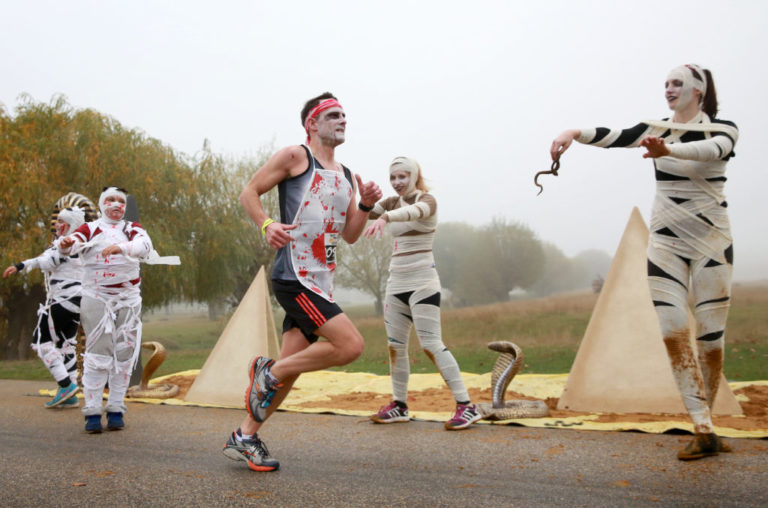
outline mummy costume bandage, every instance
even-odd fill
[[[70,257],[60,254],[56,247],[52,246],[38,257],[23,261],[24,270],[28,271],[39,267],[43,273],[47,297],[45,303],[38,308],[38,319],[32,346],[56,381],[62,386],[68,386],[68,380],[75,382],[77,376],[76,351],[77,333],[80,322],[81,284],[83,269],[81,261],[78,257]]]
[[[650,224],[650,236],[648,250],[648,277],[651,295],[656,310],[675,379],[697,433],[712,433],[710,409],[714,401],[722,370],[725,326],[729,308],[733,257],[732,240],[724,192],[726,162],[734,155],[733,149],[738,137],[738,130],[734,123],[710,118],[702,112],[685,125],[668,121],[649,121],[621,131],[602,128],[582,130],[579,142],[605,147],[635,147],[648,135],[663,137],[671,155],[654,159],[657,187]],[[694,301],[696,354],[690,344],[687,311],[689,291]]]
[[[394,244],[385,299],[384,315],[390,354],[390,365],[394,400],[407,403],[407,388],[410,371],[408,355],[408,345],[412,322],[423,350],[435,364],[458,402],[467,403],[470,399],[456,361],[441,339],[440,299],[441,285],[435,266],[432,249],[437,222],[436,202],[433,196],[415,189],[420,170],[415,160],[399,157],[393,161],[390,171],[407,171],[411,177],[411,183],[404,196],[390,197],[376,204],[369,217],[373,219],[386,214],[394,240]]]
[[[101,414],[103,392],[107,381],[110,388],[106,411],[125,413],[124,397],[130,380],[131,371],[138,357],[141,340],[141,303],[139,261],[147,257],[152,251],[152,243],[145,230],[137,223],[103,217],[95,221],[84,224],[72,235],[76,242],[70,251],[79,253],[83,260],[84,268],[81,318],[86,337],[86,349],[84,357],[83,389],[85,404],[82,411],[85,416]],[[110,245],[120,246],[121,253],[103,256],[102,251]],[[105,191],[98,203],[106,215],[104,200],[107,193],[123,192],[111,187]]]

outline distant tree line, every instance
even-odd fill
[[[485,225],[476,226],[457,222],[439,223],[433,248],[436,265],[447,300],[445,304],[455,306],[471,306],[509,300],[512,290],[524,290],[527,295],[539,297],[561,292],[589,288],[597,277],[605,277],[610,263],[610,257],[602,251],[590,250],[570,258],[554,245],[540,240],[527,226],[498,218]],[[339,253],[339,263],[344,269],[337,271],[337,285],[362,291],[374,298],[376,313],[381,313],[388,274],[388,267],[392,249],[392,237],[374,240],[362,239],[352,246],[343,245]]]

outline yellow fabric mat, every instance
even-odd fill
[[[370,415],[371,410],[345,410],[332,407],[301,407],[302,403],[310,402],[331,401],[331,397],[356,392],[384,394],[391,393],[391,377],[365,373],[350,373],[331,371],[320,371],[302,374],[281,406],[279,410],[308,413],[330,413],[342,415],[366,417]],[[485,424],[506,425],[512,424],[537,428],[565,428],[583,430],[616,431],[638,431],[650,433],[662,433],[672,430],[693,431],[691,422],[666,420],[651,422],[597,422],[599,413],[562,418],[524,418],[492,422],[480,421]],[[514,378],[508,389],[521,394],[541,399],[561,396],[568,374],[541,375],[537,374],[521,374]],[[444,388],[444,381],[438,373],[425,374],[411,374],[409,382],[409,392],[416,392],[432,388]],[[715,426],[716,434],[726,437],[747,438],[768,438],[768,428],[748,431]],[[467,388],[487,389],[491,386],[491,374],[462,373]],[[443,422],[453,416],[448,412],[411,411],[411,417],[418,420]],[[149,399],[129,398],[130,402],[173,405],[191,405],[213,407],[232,407],[206,404],[192,404],[179,399]],[[194,376],[200,370],[191,370],[153,379],[151,384],[160,383],[173,376]],[[768,386],[767,381],[761,381],[728,383],[733,391],[750,385]],[[53,396],[56,390],[39,390],[39,394]],[[737,399],[742,402],[748,399],[740,394]]]

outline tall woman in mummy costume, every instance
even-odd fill
[[[57,241],[39,256],[8,267],[3,273],[4,278],[20,271],[29,271],[38,268],[43,271],[47,296],[45,304],[40,306],[32,347],[37,353],[59,386],[53,399],[45,403],[46,408],[59,407],[78,407],[76,395],[79,389],[76,383],[77,373],[76,345],[78,328],[80,324],[81,284],[83,272],[81,260],[76,256],[71,257],[60,254],[57,245],[58,239],[73,232],[85,222],[85,212],[77,206],[61,210],[58,214],[55,225]]]
[[[415,325],[417,336],[424,351],[437,367],[452,392],[457,404],[455,415],[444,424],[447,430],[462,430],[481,418],[476,406],[471,403],[456,360],[442,341],[440,310],[441,285],[435,266],[432,250],[437,223],[436,200],[427,190],[418,162],[408,157],[396,157],[390,165],[390,181],[397,195],[378,202],[368,216],[375,220],[363,233],[367,238],[379,236],[388,223],[395,241],[386,293],[384,315],[390,354],[390,368],[393,390],[393,401],[370,417],[376,423],[408,422],[407,389],[410,371],[408,355],[408,346],[411,324]]]
[[[124,221],[126,194],[121,188],[109,187],[100,196],[98,205],[102,215],[98,220],[84,224],[71,235],[60,240],[59,249],[64,254],[80,254],[83,260],[84,270],[81,309],[81,319],[86,338],[82,380],[85,404],[82,410],[86,421],[85,430],[90,433],[101,433],[102,401],[105,385],[109,383],[109,395],[106,407],[108,430],[116,430],[124,427],[123,415],[126,410],[124,400],[133,367],[138,357],[141,340],[141,304],[139,260],[148,257],[153,247],[147,232],[138,223]]]
[[[695,65],[684,65],[671,70],[665,84],[665,96],[673,115],[671,119],[644,122],[624,130],[597,128],[565,131],[552,142],[551,155],[554,160],[574,141],[601,147],[644,147],[647,151],[642,157],[653,158],[657,190],[652,212],[648,253],[648,277],[651,294],[676,382],[694,426],[694,440],[677,454],[680,460],[691,460],[731,450],[714,432],[710,412],[716,396],[723,365],[724,333],[729,306],[733,256],[732,240],[724,191],[726,163],[733,155],[739,131],[733,122],[717,119],[717,100],[711,72]],[[693,298],[693,312],[696,323],[696,352],[690,345],[687,309],[689,292]]]

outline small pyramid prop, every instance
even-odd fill
[[[675,382],[648,287],[646,271],[649,232],[638,209],[634,207],[599,296],[572,367],[557,408],[578,411],[622,413],[658,413],[687,414]],[[721,377],[720,386],[712,414],[739,414],[743,413],[724,377]],[[695,329],[693,317],[689,310],[692,342]]]
[[[244,407],[244,395],[249,381],[248,366],[251,359],[257,355],[278,358],[279,352],[279,344],[270,302],[264,267],[261,267],[257,275],[232,316],[191,387],[185,398],[186,402]]]

